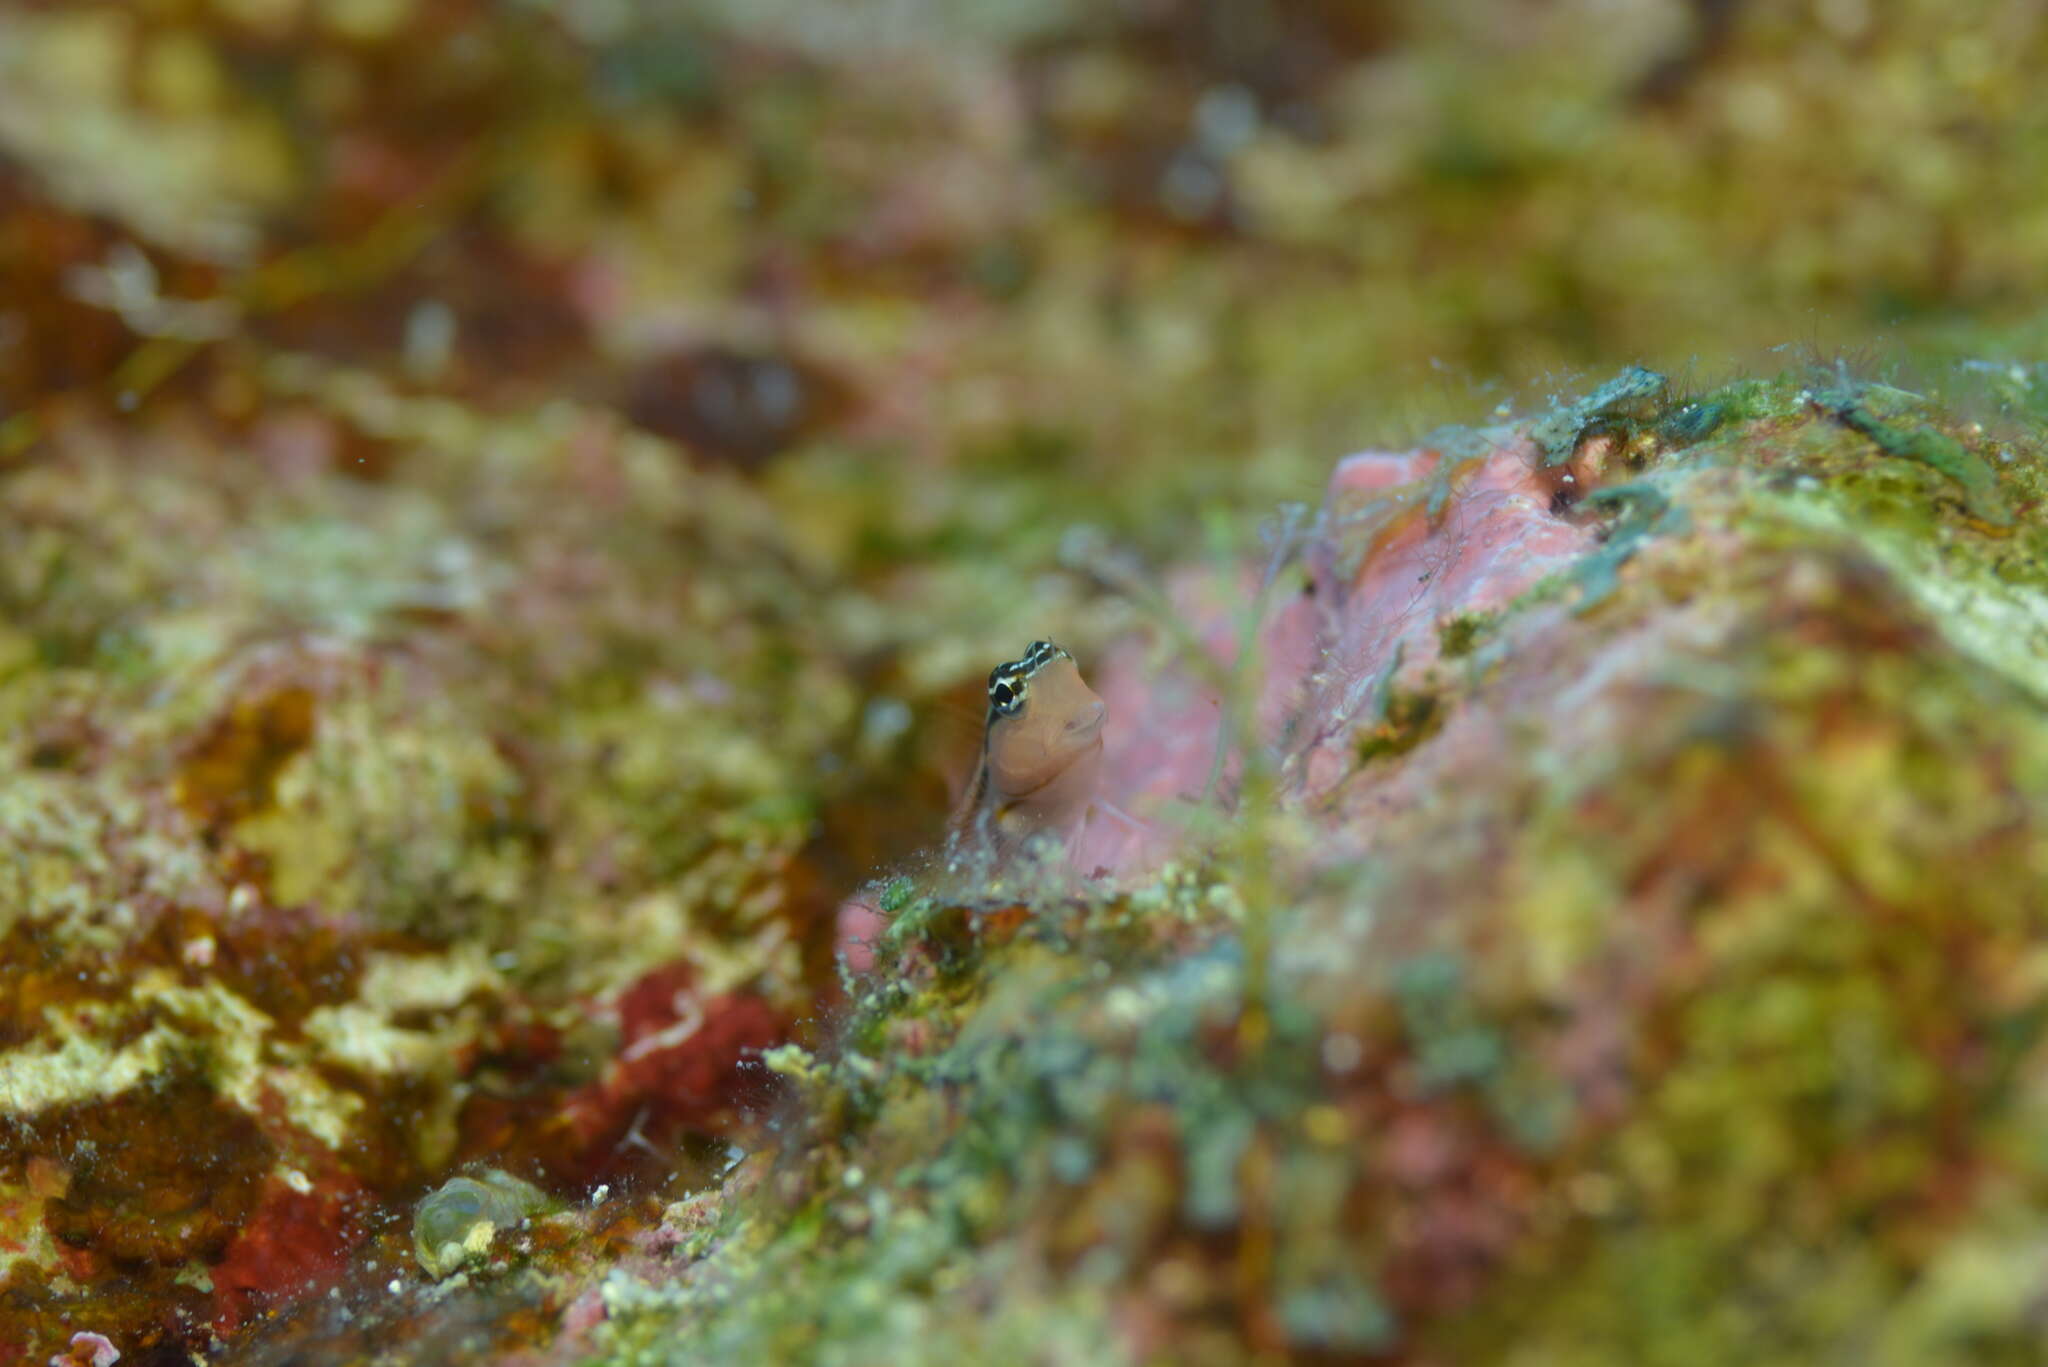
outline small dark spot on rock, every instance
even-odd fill
[[[636,424],[681,443],[705,459],[752,470],[844,415],[851,405],[848,387],[821,369],[788,354],[743,351],[714,345],[672,353],[645,365],[632,379],[624,409]]]

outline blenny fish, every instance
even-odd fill
[[[996,666],[988,677],[989,705],[978,767],[951,822],[955,844],[978,844],[997,855],[1013,852],[1038,833],[1069,833],[1086,813],[1095,794],[1101,766],[1106,706],[1084,681],[1071,654],[1051,641],[1034,641],[1021,659]]]

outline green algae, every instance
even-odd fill
[[[1579,590],[1574,611],[1590,612],[1609,598],[1618,587],[1620,570],[1652,538],[1680,533],[1688,526],[1688,515],[1656,482],[1640,481],[1603,487],[1585,496],[1580,506],[1595,512],[1619,510],[1605,528],[1601,548],[1584,558],[1567,575]]]
[[[1395,690],[1388,688],[1376,702],[1369,729],[1359,733],[1355,752],[1360,765],[1405,753],[1424,741],[1443,720],[1437,694],[1426,691]]]
[[[1686,402],[1675,407],[1657,423],[1656,432],[1666,442],[1677,449],[1689,446],[1710,436],[1732,417],[1730,405],[1718,399],[1708,398]]]
[[[1582,432],[1599,420],[1614,418],[1626,411],[1643,409],[1666,394],[1669,383],[1665,376],[1640,366],[1632,366],[1579,398],[1559,405],[1530,424],[1530,436],[1536,443],[1546,466],[1558,466],[1568,460]]]
[[[1481,613],[1465,612],[1449,617],[1438,625],[1439,645],[1444,658],[1459,659],[1472,655],[1498,626],[1499,614],[1488,612]]]
[[[1990,465],[1951,437],[1933,428],[1904,426],[1881,421],[1864,402],[1850,400],[1834,407],[1835,416],[1843,425],[1870,439],[1886,455],[1923,464],[1959,485],[1971,514],[1995,526],[2011,526],[2014,517],[2000,494],[1996,477]]]

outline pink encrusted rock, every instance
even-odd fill
[[[1442,474],[1424,451],[1408,468],[1419,471],[1416,479],[1445,480],[1447,496],[1436,510],[1425,495],[1367,523],[1369,540],[1355,566],[1346,563],[1354,534],[1343,522],[1360,489],[1391,491],[1391,484],[1376,481],[1394,461],[1353,457],[1340,464],[1330,485],[1319,543],[1310,556],[1327,609],[1320,676],[1304,703],[1304,734],[1297,750],[1305,794],[1323,791],[1350,772],[1349,731],[1383,677],[1397,684],[1423,674],[1440,659],[1439,625],[1455,617],[1499,611],[1546,577],[1595,547],[1594,532],[1551,511],[1551,491],[1539,475],[1539,451],[1525,436],[1515,436]]]
[[[836,913],[835,936],[836,952],[851,972],[862,975],[874,966],[874,946],[889,924],[887,917],[869,901],[853,898],[841,903]]]
[[[1356,453],[1339,461],[1326,487],[1326,502],[1335,502],[1339,494],[1368,494],[1387,491],[1426,478],[1441,462],[1443,454],[1429,447],[1405,451],[1368,451]]]
[[[1210,787],[1213,769],[1217,788],[1227,791],[1239,778],[1242,757],[1226,754],[1217,770],[1218,733],[1223,703],[1214,684],[1183,667],[1153,668],[1149,643],[1129,641],[1113,649],[1100,665],[1100,693],[1108,707],[1102,799],[1115,810],[1097,809],[1076,844],[1074,863],[1084,872],[1125,873],[1151,868],[1175,845],[1172,804],[1199,802]],[[1283,745],[1321,651],[1322,615],[1313,595],[1296,593],[1271,600],[1255,639],[1257,684],[1252,726],[1261,745]],[[1209,571],[1182,571],[1171,578],[1167,591],[1177,613],[1193,625],[1207,654],[1225,674],[1234,669],[1239,646],[1234,608],[1257,594],[1263,570],[1251,567],[1232,577]]]
[[[1555,512],[1535,444],[1519,433],[1490,441],[1479,454],[1456,458],[1434,449],[1356,454],[1337,464],[1305,555],[1312,575],[1309,592],[1273,597],[1259,631],[1254,740],[1277,751],[1283,762],[1283,798],[1301,799],[1325,793],[1355,768],[1351,735],[1383,682],[1413,682],[1442,658],[1438,627],[1448,619],[1502,609],[1542,579],[1595,548],[1593,532]],[[1127,875],[1149,868],[1174,845],[1169,803],[1201,798],[1215,761],[1221,704],[1214,690],[1184,666],[1155,667],[1149,644],[1130,641],[1108,653],[1097,671],[1099,691],[1109,706],[1103,798],[1146,826],[1095,817],[1078,847],[1082,869]],[[1257,572],[1249,569],[1232,585],[1211,574],[1184,572],[1170,582],[1170,599],[1220,667],[1230,669],[1236,650],[1234,611],[1257,588]],[[1219,778],[1227,792],[1239,766],[1228,756]]]

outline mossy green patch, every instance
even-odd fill
[[[1681,504],[1675,504],[1659,482],[1644,480],[1626,484],[1605,486],[1586,496],[1580,507],[1591,512],[1615,514],[1605,526],[1600,548],[1582,558],[1567,574],[1580,590],[1574,611],[1586,614],[1604,602],[1618,589],[1620,570],[1650,538],[1681,533],[1689,524],[1689,515]]]
[[[1664,376],[1640,366],[1633,366],[1577,399],[1560,404],[1531,424],[1529,433],[1539,446],[1545,466],[1559,466],[1569,458],[1581,432],[1597,420],[1610,419],[1624,412],[1647,411],[1666,391],[1669,383]]]
[[[1930,426],[1891,422],[1878,417],[1867,400],[1860,398],[1825,399],[1838,422],[1864,436],[1888,456],[1921,463],[1957,484],[1970,515],[1999,528],[2012,525],[2014,515],[2002,496],[1994,469],[1982,458],[1950,436]]]

